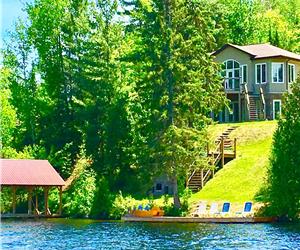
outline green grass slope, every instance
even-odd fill
[[[253,122],[215,125],[210,128],[211,134],[215,136],[222,133],[227,128],[231,125],[238,126],[238,128],[231,133],[230,137],[237,138],[237,158],[226,164],[223,169],[220,170],[216,173],[214,178],[209,181],[201,191],[192,195],[191,200],[193,202],[200,200],[215,201],[224,201],[237,202],[241,203],[250,200],[254,200],[255,194],[259,191],[263,184],[266,176],[269,157],[272,141],[272,136],[276,128],[277,123],[274,121],[264,121],[260,122]]]

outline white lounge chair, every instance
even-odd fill
[[[218,210],[218,203],[214,202],[213,204],[212,202],[210,207],[209,214],[211,215],[215,215],[220,214]]]
[[[198,206],[195,211],[190,215],[194,217],[199,217],[205,215],[206,213],[206,209],[207,205],[206,202],[200,202],[198,205]]]

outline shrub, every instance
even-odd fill
[[[64,214],[74,217],[87,217],[90,215],[93,205],[95,196],[96,188],[96,176],[95,172],[91,169],[87,169],[82,172],[77,180],[72,184],[71,188],[66,191],[63,195],[63,204],[64,204],[63,208]]]

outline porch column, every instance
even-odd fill
[[[16,212],[16,186],[12,186],[13,196],[12,206],[13,210],[13,214],[17,213]]]

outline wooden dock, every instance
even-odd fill
[[[46,215],[42,214],[38,215],[34,214],[16,213],[15,214],[11,213],[6,213],[8,214],[1,214],[0,217],[1,221],[3,219],[28,219],[45,218],[61,218],[62,216],[58,214]]]
[[[278,220],[274,217],[216,217],[212,218],[198,217],[164,217],[166,216],[158,217],[140,217],[128,216],[124,216],[123,218],[122,216],[122,221],[129,222],[141,222],[162,223],[221,223],[225,224],[234,223],[270,223],[275,222]]]

